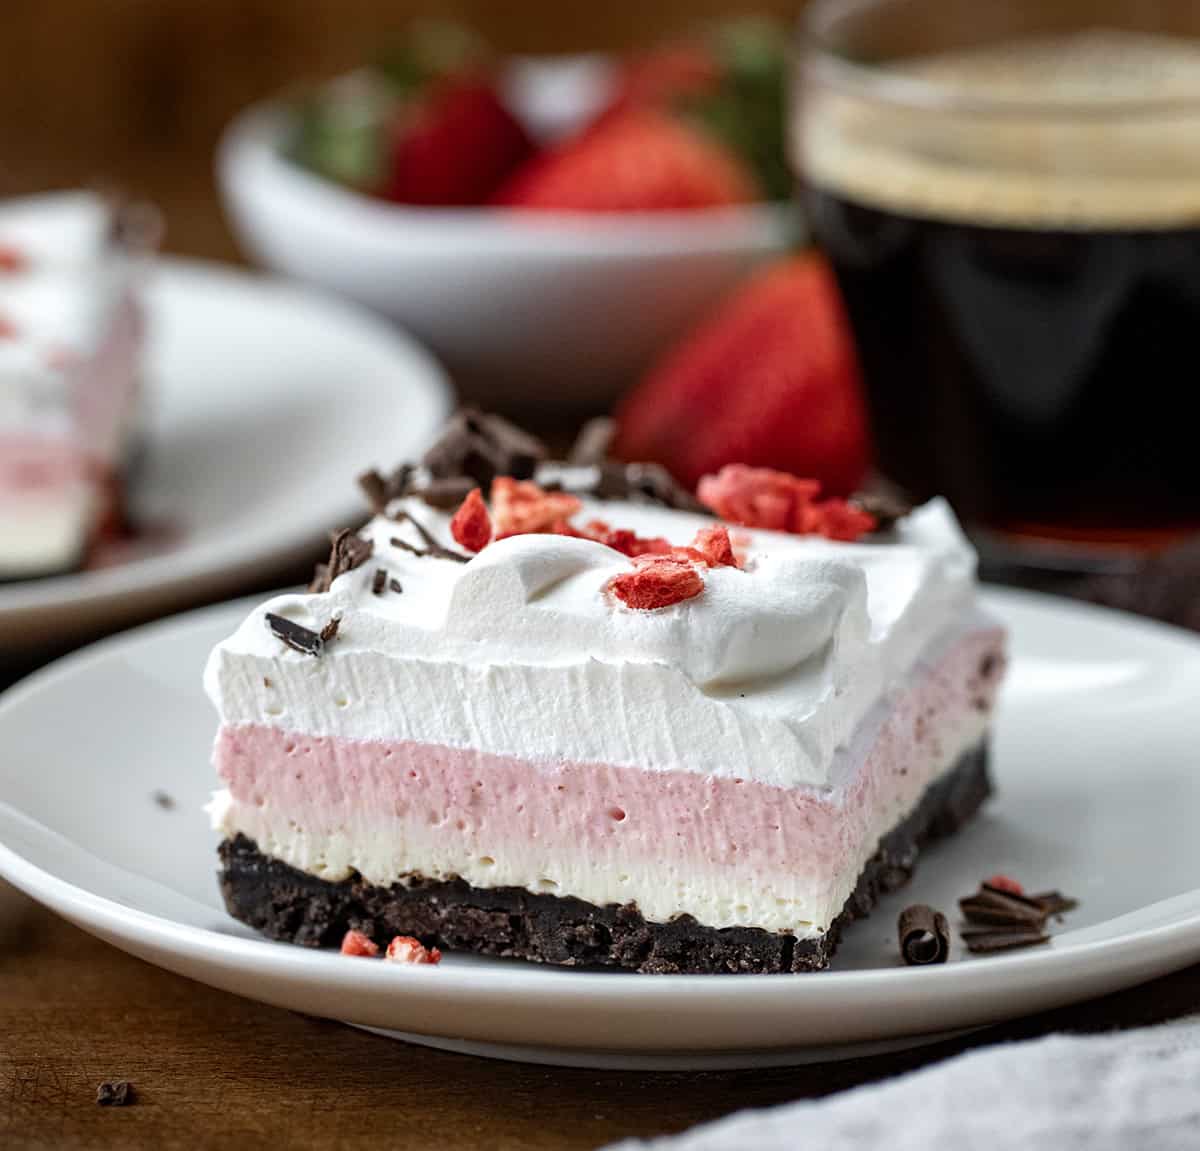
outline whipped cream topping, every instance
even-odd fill
[[[226,726],[259,724],[295,732],[359,740],[413,740],[553,762],[598,763],[747,779],[784,786],[835,786],[835,756],[876,701],[902,684],[923,651],[970,612],[974,599],[974,555],[945,504],[937,500],[905,518],[890,539],[852,544],[738,528],[733,533],[745,567],[706,569],[702,595],[656,612],[627,608],[605,590],[612,577],[631,568],[629,559],[597,542],[551,535],[516,536],[490,545],[468,563],[412,554],[390,543],[394,537],[421,546],[413,525],[379,516],[363,529],[375,552],[364,565],[337,578],[327,594],[278,596],[250,613],[237,632],[213,651],[205,674],[206,687]],[[586,502],[576,522],[594,519],[685,545],[710,517],[623,503]],[[265,624],[268,611],[317,630],[338,616],[338,636],[318,659],[285,648]],[[388,509],[409,512],[440,541],[453,548],[448,517],[412,498]],[[404,589],[374,595],[375,572],[381,568]]]

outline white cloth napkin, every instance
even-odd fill
[[[1018,1148],[1022,1151],[1129,1151],[1140,1148],[1168,1151],[1200,1149],[1200,1014],[1152,1028],[1082,1037],[1060,1035],[976,1050],[904,1076],[824,1098],[739,1114],[670,1138],[614,1144],[608,1151],[850,1151],[914,1151]]]

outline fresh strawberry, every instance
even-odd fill
[[[435,84],[430,90],[400,106],[389,126],[384,194],[390,200],[411,204],[456,206],[484,203],[508,177],[533,155],[534,148],[523,128],[503,104],[491,85],[479,79],[457,78]]]
[[[496,203],[519,209],[584,212],[689,210],[742,203],[758,198],[759,192],[748,169],[734,153],[696,129],[664,113],[649,109],[632,109],[605,119],[587,132],[546,153],[520,171],[498,192]]]
[[[342,184],[400,202],[427,205],[461,206],[485,203],[505,179],[533,155],[534,148],[524,130],[502,103],[491,80],[493,61],[485,46],[466,28],[452,23],[419,23],[386,49],[376,64],[337,79],[308,94],[296,109],[296,125],[289,152],[300,164]]]
[[[782,262],[752,278],[655,367],[620,406],[614,450],[622,459],[659,461],[688,487],[727,464],[740,463],[816,478],[829,495],[847,495],[858,486],[871,459],[867,415],[853,345],[833,274],[821,257],[806,255]]]
[[[768,199],[784,200],[791,194],[792,176],[786,153],[788,38],[786,31],[768,20],[742,17],[702,27],[687,38],[673,41],[628,60],[607,118],[631,107],[650,107],[670,112],[717,140],[740,157],[754,174],[761,193]]]

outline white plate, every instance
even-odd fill
[[[916,882],[849,931],[832,972],[789,976],[652,976],[567,970],[450,955],[439,967],[405,968],[259,940],[223,912],[214,878],[216,845],[199,810],[213,782],[207,760],[215,722],[198,682],[205,653],[240,618],[247,604],[222,605],[108,640],[44,670],[0,699],[0,875],[84,928],[144,959],[229,991],[285,1007],[413,1035],[459,1049],[575,1064],[633,1066],[747,1065],[835,1056],[839,1045],[880,1043],[984,1024],[1116,990],[1193,963],[1200,950],[1200,838],[1194,832],[1200,792],[1195,753],[1200,744],[1200,643],[1188,635],[1127,616],[1026,594],[990,593],[986,599],[1013,628],[1016,657],[997,732],[998,795],[976,824],[923,859]],[[953,912],[955,899],[996,870],[1077,895],[1083,901],[1046,947],[1001,956],[961,958],[939,968],[906,969],[897,964],[893,925],[900,906],[920,899]],[[156,788],[175,799],[172,811],[155,805]]]
[[[226,211],[244,249],[263,266],[343,295],[388,315],[427,343],[459,374],[486,384],[489,395],[513,402],[561,408],[602,406],[615,398],[755,266],[786,253],[799,240],[800,224],[792,205],[755,204],[692,212],[632,213],[521,213],[482,208],[430,208],[391,204],[359,194],[301,169],[282,154],[293,118],[285,102],[271,102],[247,109],[227,128],[218,151],[217,170]]]
[[[228,591],[251,578],[267,578],[311,552],[324,532],[364,515],[353,477],[370,463],[389,465],[419,453],[449,411],[450,391],[441,369],[412,341],[369,314],[317,292],[215,265],[169,260],[159,266],[148,290],[149,338],[147,353],[148,422],[145,458],[135,472],[131,500],[139,518],[168,528],[173,543],[150,555],[107,569],[0,585],[0,661],[39,646],[60,645]]]

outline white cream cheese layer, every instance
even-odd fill
[[[394,537],[421,544],[413,525],[378,517],[363,530],[375,545],[371,560],[338,578],[329,593],[281,595],[260,606],[211,654],[204,681],[223,722],[357,740],[413,740],[550,762],[597,763],[742,778],[783,786],[832,786],[836,753],[879,699],[903,682],[924,649],[973,607],[975,558],[946,505],[937,500],[907,517],[891,539],[853,544],[734,528],[746,567],[707,569],[700,596],[652,613],[629,609],[605,591],[612,577],[632,568],[629,559],[596,542],[552,535],[518,536],[492,544],[468,563],[413,555],[389,543]],[[654,507],[592,501],[577,515],[685,545],[711,518]],[[338,616],[337,638],[316,658],[286,648],[266,626],[268,611],[316,630]],[[449,518],[414,499],[400,504],[442,541],[450,546]],[[375,595],[371,585],[380,567],[404,589]]]

